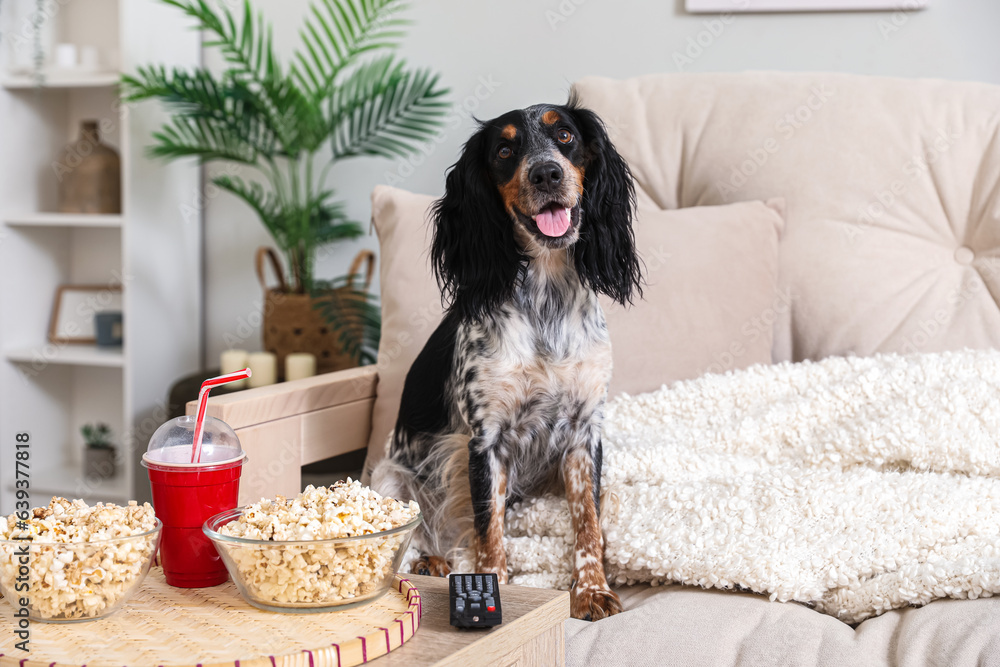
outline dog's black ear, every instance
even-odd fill
[[[586,158],[580,238],[574,247],[576,269],[584,283],[597,292],[605,294],[621,304],[631,303],[634,294],[642,295],[642,273],[639,259],[636,253],[632,221],[635,204],[635,192],[631,173],[625,161],[616,150],[609,138],[603,122],[594,112],[576,105],[575,99],[571,99],[569,107],[578,129],[582,132]]]
[[[478,320],[508,299],[512,293],[522,267],[522,258],[515,241],[513,224],[488,170],[490,151],[487,144],[489,127],[484,124],[466,143],[463,152],[446,177],[445,195],[434,204],[433,215],[435,226],[431,255],[434,272],[450,310],[457,311],[462,317]]]

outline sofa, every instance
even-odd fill
[[[638,393],[707,373],[723,373],[759,364],[889,352],[915,353],[1000,346],[1000,87],[981,84],[814,73],[657,74],[623,81],[588,77],[573,85],[583,104],[599,113],[634,174],[638,200],[636,231],[647,274],[646,297],[628,310],[606,307],[616,362],[611,392]],[[895,610],[852,626],[799,604],[773,602],[756,594],[670,585],[619,587],[627,611],[598,623],[566,622],[566,662],[571,665],[1000,665],[1000,599],[940,600],[923,607]],[[250,457],[241,492],[243,499],[298,491],[300,465],[334,455],[367,448],[366,474],[384,453],[406,371],[441,316],[441,304],[427,264],[427,207],[434,198],[379,186],[373,194],[373,221],[380,239],[383,328],[379,364],[211,399],[209,411],[235,427]]]

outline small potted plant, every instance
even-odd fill
[[[111,441],[111,429],[106,423],[100,423],[93,424],[87,424],[80,428],[86,445],[84,465],[85,476],[105,479],[113,477],[115,473],[115,448]]]

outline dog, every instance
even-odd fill
[[[406,378],[398,418],[387,456],[372,473],[372,488],[391,496],[418,499],[426,519],[414,542],[421,555],[411,570],[443,576],[449,572],[448,558],[463,546],[475,547],[477,571],[496,573],[503,584],[508,576],[503,538],[505,509],[522,498],[564,489],[576,538],[570,609],[574,618],[597,620],[622,611],[621,601],[608,585],[603,566],[603,538],[599,522],[603,410],[612,369],[611,347],[599,293],[625,305],[642,294],[642,275],[632,228],[635,195],[631,172],[611,142],[601,118],[571,98],[566,105],[539,105],[507,113],[480,125],[446,176],[446,193],[432,208],[434,227],[431,260],[447,308],[443,319],[415,360]]]

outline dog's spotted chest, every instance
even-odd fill
[[[470,425],[473,432],[482,432],[509,470],[508,491],[512,497],[522,496],[548,481],[552,468],[537,463],[557,461],[563,450],[565,435],[587,424],[599,427],[603,402],[611,372],[611,350],[603,315],[594,293],[553,271],[551,266],[530,267],[511,304],[506,305],[491,319],[462,327],[458,333],[456,376],[465,391],[459,402],[462,421]]]

